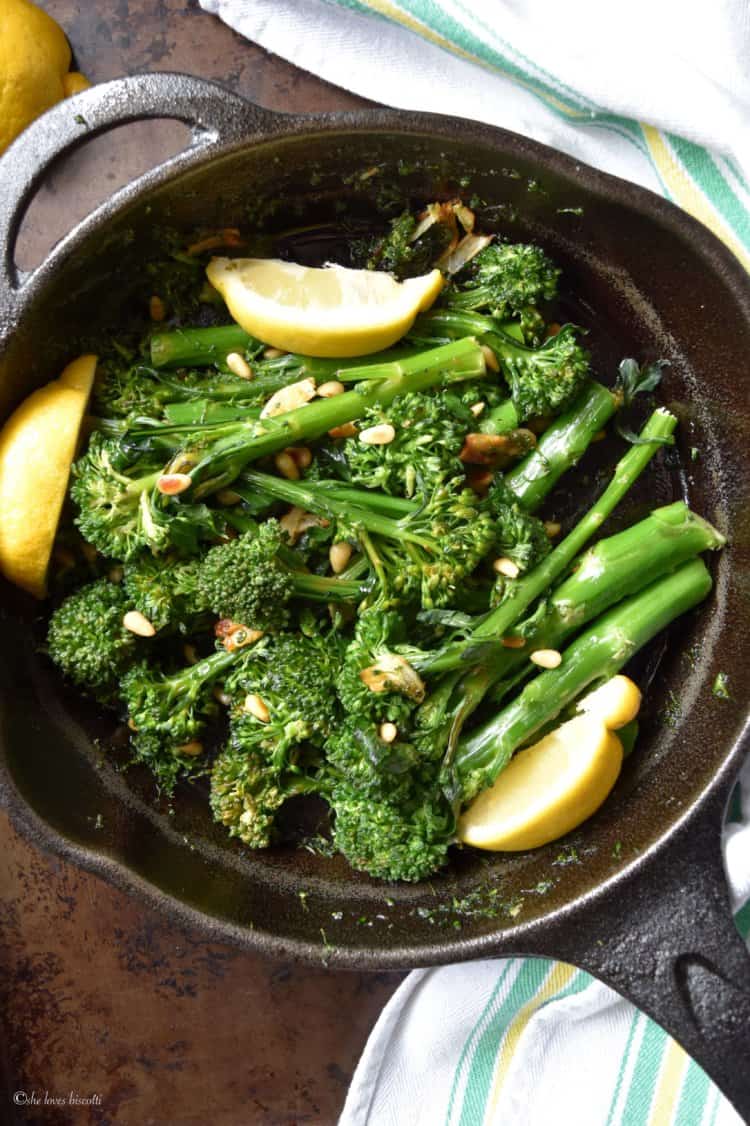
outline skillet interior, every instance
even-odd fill
[[[457,856],[449,872],[417,887],[388,886],[351,872],[342,860],[283,848],[256,855],[243,852],[210,822],[203,797],[185,788],[170,811],[153,807],[148,781],[136,772],[118,773],[95,741],[112,735],[112,723],[67,692],[37,649],[27,624],[40,611],[6,591],[1,654],[0,737],[9,772],[21,798],[31,809],[30,828],[43,842],[60,833],[74,857],[119,882],[144,888],[193,920],[196,909],[221,938],[346,964],[389,966],[421,964],[522,947],[526,929],[634,865],[700,799],[727,761],[742,725],[738,702],[747,699],[750,675],[742,659],[741,626],[748,618],[748,486],[743,457],[750,437],[745,367],[750,349],[750,318],[720,256],[695,224],[657,206],[647,216],[624,185],[551,159],[544,168],[517,137],[507,150],[464,127],[458,140],[446,118],[403,133],[358,125],[322,124],[314,135],[281,137],[221,155],[155,188],[85,236],[48,271],[0,365],[2,413],[89,343],[91,328],[115,327],[143,260],[154,255],[153,233],[165,224],[186,230],[227,225],[275,231],[356,212],[370,215],[397,195],[418,200],[457,194],[480,197],[482,221],[514,237],[537,239],[563,267],[567,287],[581,302],[570,314],[589,326],[598,370],[606,378],[622,355],[671,360],[660,397],[681,416],[679,444],[686,473],[662,463],[620,514],[619,520],[637,518],[645,508],[686,491],[694,507],[732,536],[733,546],[715,564],[716,589],[711,600],[672,630],[649,694],[638,750],[602,811],[566,841],[520,856]],[[710,686],[719,668],[729,672],[734,703],[714,699]]]

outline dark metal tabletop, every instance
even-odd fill
[[[336,1123],[352,1071],[372,1025],[403,975],[336,973],[265,960],[229,947],[206,943],[198,934],[178,928],[95,877],[36,850],[18,836],[0,810],[0,1122],[132,1126],[283,1126]],[[147,70],[180,70],[219,80],[264,106],[293,111],[332,110],[360,106],[363,101],[326,84],[251,45],[187,0],[36,0],[67,30],[79,68],[94,82]],[[51,243],[115,187],[179,148],[185,139],[181,126],[159,122],[134,125],[91,143],[57,168],[29,210],[18,254],[21,265],[37,262]]]

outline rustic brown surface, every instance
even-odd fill
[[[378,1013],[400,979],[398,975],[340,974],[270,962],[226,946],[208,945],[199,935],[178,928],[97,878],[41,853],[20,838],[0,813],[0,1021],[3,1045],[0,1061],[0,1121],[131,1126],[250,1126],[254,1124],[335,1123],[350,1074]],[[147,69],[182,70],[221,80],[267,107],[299,111],[348,108],[362,103],[250,45],[198,8],[196,0],[42,0],[41,5],[67,29],[79,66],[94,82]],[[148,122],[96,141],[57,169],[31,209],[18,255],[22,265],[37,261],[51,241],[116,185],[180,146],[185,136],[179,127]],[[67,1101],[71,1091],[82,1097],[98,1096],[99,1106],[44,1106],[45,1094]],[[13,1107],[13,1092],[26,1092],[27,1107]]]

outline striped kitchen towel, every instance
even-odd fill
[[[339,1126],[577,1126],[742,1126],[742,1120],[702,1070],[660,1027],[615,992],[579,969],[551,960],[511,958],[412,971],[388,1003],[371,1034],[353,1079]],[[750,935],[750,760],[745,764],[725,830],[725,855],[737,927],[747,940]]]
[[[202,6],[266,49],[343,88],[389,105],[478,119],[535,138],[585,162],[662,193],[711,228],[750,270],[750,5],[748,1],[634,0],[620,6],[589,0],[398,0],[200,0]],[[741,1126],[740,1119],[703,1072],[658,1026],[604,985],[572,967],[546,960],[504,959],[413,971],[393,996],[373,1031],[353,1079],[339,1126]],[[750,933],[750,763],[725,838],[725,854],[739,928]]]
[[[202,6],[266,49],[349,91],[392,106],[450,114],[487,122],[535,138],[592,165],[662,193],[716,232],[750,271],[750,4],[747,0],[636,0],[616,5],[594,0],[568,0],[563,5],[541,0],[249,0],[200,0]]]

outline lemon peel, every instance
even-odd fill
[[[232,316],[242,328],[265,343],[284,350],[319,357],[346,357],[367,355],[389,347],[408,331],[418,313],[430,307],[442,289],[443,277],[439,270],[400,282],[385,272],[350,269],[336,265],[315,268],[275,259],[239,258],[234,259],[218,257],[210,262],[206,271],[209,282],[223,297]]]
[[[69,364],[58,379],[33,392],[16,409],[0,430],[0,572],[11,582],[39,598],[45,597],[47,571],[83,417],[95,374],[97,357],[85,354]]]

